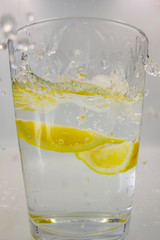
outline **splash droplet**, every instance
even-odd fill
[[[102,67],[105,71],[106,70],[108,66],[107,67],[107,62],[104,58],[101,62]]]
[[[1,95],[5,96],[6,94],[6,92],[5,91],[1,91]]]
[[[1,43],[0,41],[0,50],[4,50],[7,49],[7,44],[6,43],[2,41]]]
[[[84,183],[89,183],[89,178],[85,177],[84,179]]]
[[[32,12],[28,12],[26,15],[27,21],[30,22],[30,23],[34,21],[34,14]]]
[[[13,16],[9,14],[7,15],[3,15],[0,20],[0,26],[3,32],[8,34],[9,33],[13,32],[14,31],[16,26],[16,22]]]
[[[151,59],[147,59],[146,62],[145,67],[144,65],[145,70],[148,74],[156,77],[160,76],[160,67]]]
[[[143,161],[143,163],[145,166],[148,162],[149,161]]]
[[[5,146],[2,146],[2,151],[5,151],[6,150]]]

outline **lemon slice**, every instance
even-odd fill
[[[136,166],[137,162],[139,145],[139,142],[134,143],[130,142],[125,142],[120,144],[107,147],[108,146],[103,146],[99,148],[89,151],[79,153],[75,153],[78,159],[83,161],[86,165],[94,171],[101,174],[113,174],[125,172],[132,168]]]
[[[93,149],[101,145],[108,143],[120,143],[125,141],[121,139],[110,138],[106,135],[92,130],[84,129],[79,129],[77,128],[58,125],[54,125],[50,123],[43,122],[37,121],[30,121],[19,119],[16,120],[18,138],[22,138],[28,143],[46,150],[50,150],[60,152],[79,152],[88,151]]]

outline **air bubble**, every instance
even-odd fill
[[[17,79],[19,83],[20,82],[25,83],[28,81],[28,76],[27,72],[23,71],[21,71],[18,75]]]
[[[9,15],[3,15],[0,20],[0,26],[3,32],[8,34],[14,31],[16,26],[16,22],[13,16],[8,14]]]
[[[26,15],[27,21],[30,22],[30,23],[34,21],[34,14],[32,12],[28,12]]]
[[[79,49],[75,49],[74,48],[73,53],[75,56],[80,56],[83,52]]]
[[[39,50],[36,51],[35,56],[36,59],[39,60],[43,59],[44,55],[44,52],[43,51],[39,49]]]
[[[57,50],[53,49],[48,52],[48,56],[50,56],[56,53],[56,51]]]
[[[2,41],[1,43],[0,41],[0,50],[4,50],[7,49],[7,44],[6,43]]]
[[[63,139],[59,139],[58,141],[58,145],[59,143],[60,145],[64,144],[64,140]]]
[[[83,106],[83,109],[84,113],[88,113],[86,112],[88,111],[86,106]]]

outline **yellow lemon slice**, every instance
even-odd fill
[[[72,127],[63,126],[37,121],[29,121],[18,119],[16,121],[18,138],[22,138],[28,143],[46,150],[61,152],[81,152],[90,150],[107,143],[120,143],[125,141],[121,139],[110,138],[106,135],[92,130],[84,129],[80,129]]]
[[[103,146],[99,148],[89,151],[79,153],[75,153],[78,159],[83,161],[86,165],[94,171],[101,174],[113,174],[125,172],[132,168],[136,166],[137,162],[139,145],[139,142],[134,143],[130,142],[125,142],[120,144],[107,147],[108,146]]]

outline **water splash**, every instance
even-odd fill
[[[158,77],[160,76],[160,66],[151,59],[147,58],[144,66],[146,73],[148,73],[148,74],[153,76]]]

